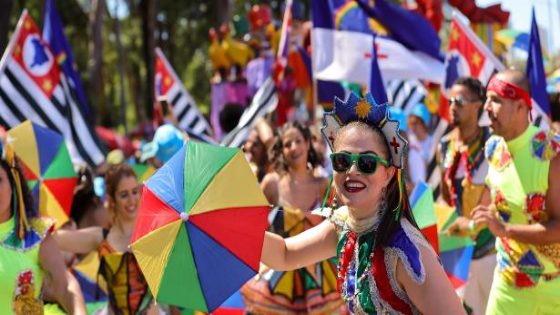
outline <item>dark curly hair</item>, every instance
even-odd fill
[[[312,143],[312,138],[311,133],[308,127],[303,125],[298,122],[289,122],[284,124],[280,130],[275,137],[275,141],[271,149],[270,154],[270,158],[274,166],[275,171],[282,175],[287,173],[289,169],[289,166],[283,155],[283,138],[286,132],[290,129],[294,128],[298,130],[303,136],[304,140],[308,142],[308,152],[307,161],[311,168],[314,168],[319,165],[319,160],[316,152],[313,148]]]
[[[37,209],[32,195],[29,189],[20,165],[20,160],[16,156],[16,160],[15,167],[16,171],[19,175],[20,181],[20,185],[22,190],[23,200],[25,208],[25,212],[28,219],[34,218],[38,216],[38,209]],[[15,180],[10,170],[10,167],[6,161],[2,159],[0,162],[0,166],[7,174],[10,184],[12,188],[12,194],[10,206],[13,212],[14,206],[14,202],[16,202],[13,197],[15,190]]]

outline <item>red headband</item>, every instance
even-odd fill
[[[530,111],[532,108],[532,102],[529,93],[524,90],[518,86],[512,83],[506,82],[497,78],[494,76],[488,84],[487,91],[492,91],[498,94],[502,98],[514,100],[521,99],[525,102]]]

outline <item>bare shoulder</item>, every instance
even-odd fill
[[[328,178],[322,177],[317,177],[316,176],[315,181],[319,188],[321,196],[323,196],[328,188],[330,182]]]
[[[274,204],[274,205],[278,203],[279,193],[279,188],[280,176],[277,172],[273,172],[265,175],[261,183],[261,188],[265,195],[269,203]]]

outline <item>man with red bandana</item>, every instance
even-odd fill
[[[560,175],[560,136],[550,131],[543,131],[530,124],[531,101],[528,81],[523,73],[515,70],[505,70],[495,75],[487,86],[487,100],[484,107],[490,118],[493,135],[486,143],[485,154],[489,164],[487,183],[491,193],[492,203],[489,207],[479,206],[475,209],[473,217],[476,226],[487,226],[496,237],[497,265],[486,314],[557,314],[560,309]]]

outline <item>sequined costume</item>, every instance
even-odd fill
[[[103,230],[104,239],[99,246],[98,251],[100,259],[100,272],[107,284],[109,300],[108,310],[110,314],[126,315],[139,314],[143,314],[148,308],[152,299],[145,279],[132,252],[119,252],[112,248],[105,238],[109,231]]]
[[[29,220],[30,228],[26,233],[22,241],[16,235],[15,220],[14,216],[7,221],[0,224],[0,314],[32,315],[43,314],[43,305],[40,295],[44,272],[40,266],[39,259],[40,245],[42,240],[51,233],[54,227],[54,221],[47,218],[34,218]]]
[[[377,223],[362,233],[357,233],[351,230],[348,225],[348,211],[346,207],[341,207],[334,211],[330,209],[325,209],[320,213],[327,217],[336,226],[339,239],[337,248],[338,258],[338,283],[341,294],[352,314],[420,314],[397,281],[396,275],[397,263],[401,262],[410,278],[419,285],[425,282],[426,272],[421,260],[419,245],[432,252],[432,248],[422,235],[420,231],[412,226],[406,219],[401,219],[399,227],[386,246],[373,249],[373,245],[377,229]]]
[[[248,312],[256,314],[331,314],[344,304],[337,291],[336,272],[336,264],[331,260],[326,260],[319,263],[299,269],[290,271],[278,271],[270,269],[266,269],[244,286],[241,291]],[[296,235],[312,227],[304,212],[296,208],[284,207],[279,211],[279,215],[273,224],[277,233],[287,237]]]
[[[492,200],[502,221],[507,223],[522,224],[544,223],[548,220],[545,199],[548,188],[550,160],[560,152],[560,135],[542,131],[530,125],[525,132],[517,138],[507,142],[502,137],[492,136],[486,144],[485,153],[490,165],[487,181],[491,190]],[[487,314],[528,314],[547,313],[546,308],[560,310],[560,243],[539,246],[525,243],[504,237],[496,239],[496,248],[498,252],[498,267],[491,293]]]

